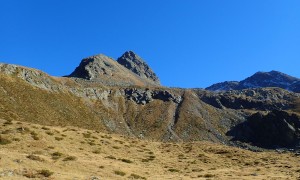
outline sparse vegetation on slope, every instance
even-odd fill
[[[269,151],[263,152],[253,152],[237,148],[205,142],[175,143],[170,143],[156,142],[127,137],[88,130],[75,127],[57,127],[43,126],[36,124],[15,121],[11,121],[11,125],[7,126],[3,126],[6,120],[0,120],[1,131],[7,131],[6,138],[19,138],[21,141],[1,145],[0,154],[1,161],[0,170],[0,178],[5,179],[46,178],[50,177],[54,179],[87,179],[91,178],[108,179],[118,179],[122,178],[131,179],[167,179],[171,178],[176,179],[180,178],[187,179],[205,179],[210,178],[215,179],[295,179],[300,178],[300,156],[294,153]],[[64,133],[67,137],[57,142],[54,137],[47,134],[47,130],[60,134]],[[83,133],[88,134],[96,138],[93,146],[87,143],[81,144],[81,140],[85,142],[87,139],[82,136]],[[33,140],[30,132],[33,130],[41,138],[38,140]],[[118,145],[118,150],[111,147]],[[101,149],[97,154],[92,152]]]

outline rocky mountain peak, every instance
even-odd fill
[[[153,71],[141,57],[136,54],[132,51],[126,51],[122,56],[118,58],[117,62],[129,70],[136,74],[142,78],[151,80],[152,81],[156,84],[160,84],[159,78],[156,75]]]
[[[100,76],[105,75],[112,75],[115,70],[116,72],[116,68],[114,60],[102,54],[98,54],[100,55],[91,56],[83,59],[77,68],[68,76],[73,77],[74,77],[86,79],[90,80],[93,79],[100,78]]]
[[[245,87],[253,88],[254,87],[279,87],[284,89],[288,89],[294,82],[299,81],[299,79],[280,72],[278,71],[273,71],[275,70],[268,72],[258,72],[253,75],[250,77],[240,82],[240,86]]]
[[[241,81],[237,82],[224,82],[215,84],[205,89],[215,91],[238,90],[250,88],[254,88],[273,87],[277,87],[285,89],[296,92],[300,92],[300,79],[283,73],[278,71],[272,70],[274,71],[266,72],[262,72],[260,71],[245,79]]]

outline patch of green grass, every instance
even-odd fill
[[[32,132],[30,133],[33,139],[35,140],[39,140],[38,134],[34,131],[30,131]]]
[[[6,145],[11,143],[12,141],[8,139],[1,136],[0,137],[0,145]]]
[[[91,138],[91,134],[89,133],[82,133],[84,138]]]
[[[39,174],[45,177],[49,177],[54,174],[54,172],[50,172],[52,171],[45,169],[41,169],[43,170],[38,171]]]
[[[47,134],[51,136],[55,135],[54,134],[54,133],[50,131],[46,131],[46,135]]]
[[[12,123],[13,125],[12,120],[6,120],[8,121],[4,122],[4,125],[12,125]]]
[[[19,138],[14,138],[11,140],[19,142],[20,141],[22,140]]]
[[[211,178],[215,177],[215,175],[211,174],[205,174],[203,175],[198,175],[198,177]]]
[[[116,173],[114,174],[121,176],[125,176],[126,174],[126,173],[122,171],[117,170],[113,172]]]
[[[55,152],[50,155],[52,155],[52,159],[55,160],[56,160],[62,157],[63,155],[64,154],[59,152]]]
[[[41,129],[45,130],[49,130],[51,129],[47,127],[43,127]]]
[[[44,159],[38,156],[32,154],[25,157],[27,157],[27,158],[32,160],[37,161],[43,162],[44,160]]]
[[[100,154],[102,152],[99,150],[95,150],[91,152],[95,154]]]
[[[73,161],[77,160],[77,157],[73,156],[69,156],[65,158],[64,157],[63,161]]]
[[[55,140],[60,141],[64,139],[61,137],[55,137]]]
[[[179,170],[172,168],[170,169],[168,169],[168,171],[173,172],[179,172]]]
[[[132,173],[128,178],[135,179],[142,179],[146,180],[146,178],[139,175],[135,174]]]
[[[48,146],[48,149],[54,149],[56,147],[52,146]]]
[[[132,163],[134,162],[128,159],[119,159],[123,162],[128,163]]]
[[[114,156],[110,155],[106,157],[106,158],[110,159],[114,159],[115,161],[116,158]]]
[[[1,134],[8,134],[12,133],[12,130],[4,130],[4,132],[3,130]]]

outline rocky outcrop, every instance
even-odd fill
[[[43,72],[39,70],[20,66],[16,65],[0,63],[0,73],[2,74],[20,78],[31,85],[48,91],[58,91],[63,89],[64,87],[60,84],[57,83],[56,79]]]
[[[220,83],[218,83],[206,88],[207,90],[214,91],[240,90],[250,88],[254,88],[273,87],[277,87],[295,92],[300,92],[300,79],[288,75],[277,71],[271,71],[269,72],[258,72],[251,76],[239,82],[237,81],[228,81]]]
[[[284,111],[275,110],[265,115],[259,112],[251,116],[244,122],[238,125],[226,134],[233,136],[233,141],[240,141],[248,143],[252,143],[253,145],[265,148],[299,148],[300,142],[300,121],[299,117],[295,114],[290,114]]]
[[[133,88],[135,89],[125,89],[125,94],[127,98],[128,99],[133,101],[137,103],[138,104],[142,104],[144,105],[154,100],[155,99],[165,101],[173,101],[173,102],[178,104],[182,101],[182,97],[181,96],[177,96],[165,90],[150,90],[148,89],[144,90]]]
[[[100,55],[93,56],[83,59],[80,64],[75,70],[75,71],[70,74],[69,77],[74,77],[81,78],[89,80],[97,79],[97,78],[101,79],[104,76],[113,76],[114,73],[117,73],[118,69],[118,68],[114,60],[104,55],[100,54]]]
[[[145,78],[142,76],[138,76],[137,74],[126,68],[113,59],[104,55],[100,54],[83,59],[80,64],[68,77],[80,78],[81,79],[91,81],[105,85],[112,86],[136,86],[134,85],[143,86],[149,86],[158,85],[155,83],[150,79]]]
[[[117,62],[134,73],[141,77],[141,78],[148,79],[159,85],[160,83],[159,79],[150,67],[143,61],[141,57],[138,56],[138,55],[131,51],[126,51],[122,56],[118,58]]]
[[[212,92],[207,92],[199,91],[198,93],[201,100],[217,108],[224,109],[224,108],[237,109],[251,109],[267,111],[274,110],[284,110],[292,108],[294,104],[293,99],[299,98],[299,94],[297,94],[278,88],[262,88],[258,89],[254,89],[234,90],[216,93]]]

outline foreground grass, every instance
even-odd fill
[[[93,178],[106,179],[295,179],[300,178],[300,157],[292,153],[262,152],[251,152],[246,150],[205,142],[183,143],[169,143],[153,142],[93,131],[71,127],[57,127],[43,126],[21,122],[0,120],[1,145],[0,148],[0,179],[25,179],[30,178],[69,179],[89,179]]]

